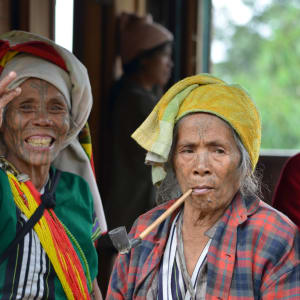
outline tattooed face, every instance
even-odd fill
[[[184,192],[192,187],[193,191],[190,197],[190,202],[194,208],[197,208],[204,212],[221,211],[230,203],[239,187],[239,178],[240,174],[238,168],[241,156],[233,136],[232,131],[226,123],[216,116],[204,113],[197,113],[185,117],[180,121],[178,129],[178,137],[173,159],[174,167],[179,184]]]
[[[26,172],[26,169],[33,167],[45,166],[49,166],[61,149],[61,146],[67,135],[70,128],[70,116],[65,98],[59,90],[46,81],[34,78],[30,78],[20,85],[22,90],[21,94],[8,104],[6,110],[2,127],[2,133],[7,149],[6,158],[22,172]]]

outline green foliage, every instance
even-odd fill
[[[223,41],[229,45],[226,60],[213,66],[212,73],[230,82],[237,82],[249,91],[261,113],[262,121],[262,148],[300,149],[300,28],[299,24],[300,16],[300,1],[286,0],[287,1],[274,0],[262,10],[255,10],[255,0],[243,0],[245,4],[253,9],[253,17],[245,26],[230,24],[232,35],[226,34],[226,28],[215,28],[217,39]],[[268,35],[262,33],[268,31]]]

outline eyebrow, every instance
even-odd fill
[[[25,98],[21,98],[19,102],[19,104],[30,103],[34,102],[36,100],[32,97],[23,97]]]
[[[225,146],[227,144],[226,141],[218,139],[214,140],[212,140],[205,143],[206,145],[213,146]],[[192,147],[196,146],[197,143],[185,140],[184,140],[181,142],[177,143],[177,146],[181,146]]]

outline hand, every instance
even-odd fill
[[[17,76],[15,72],[10,72],[9,74],[0,81],[0,129],[2,126],[3,116],[3,112],[6,105],[21,93],[21,88],[19,87],[16,88],[11,90],[8,89],[8,86],[16,77]]]
[[[98,285],[97,280],[96,278],[93,282],[93,291],[94,299],[97,300],[101,300],[103,299],[102,296],[99,286]]]

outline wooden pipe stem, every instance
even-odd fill
[[[181,196],[177,201],[172,204],[174,205],[171,206],[160,216],[151,224],[139,235],[139,238],[142,239],[146,237],[152,230],[160,224],[177,209],[185,200],[192,192],[192,189],[190,189]]]

